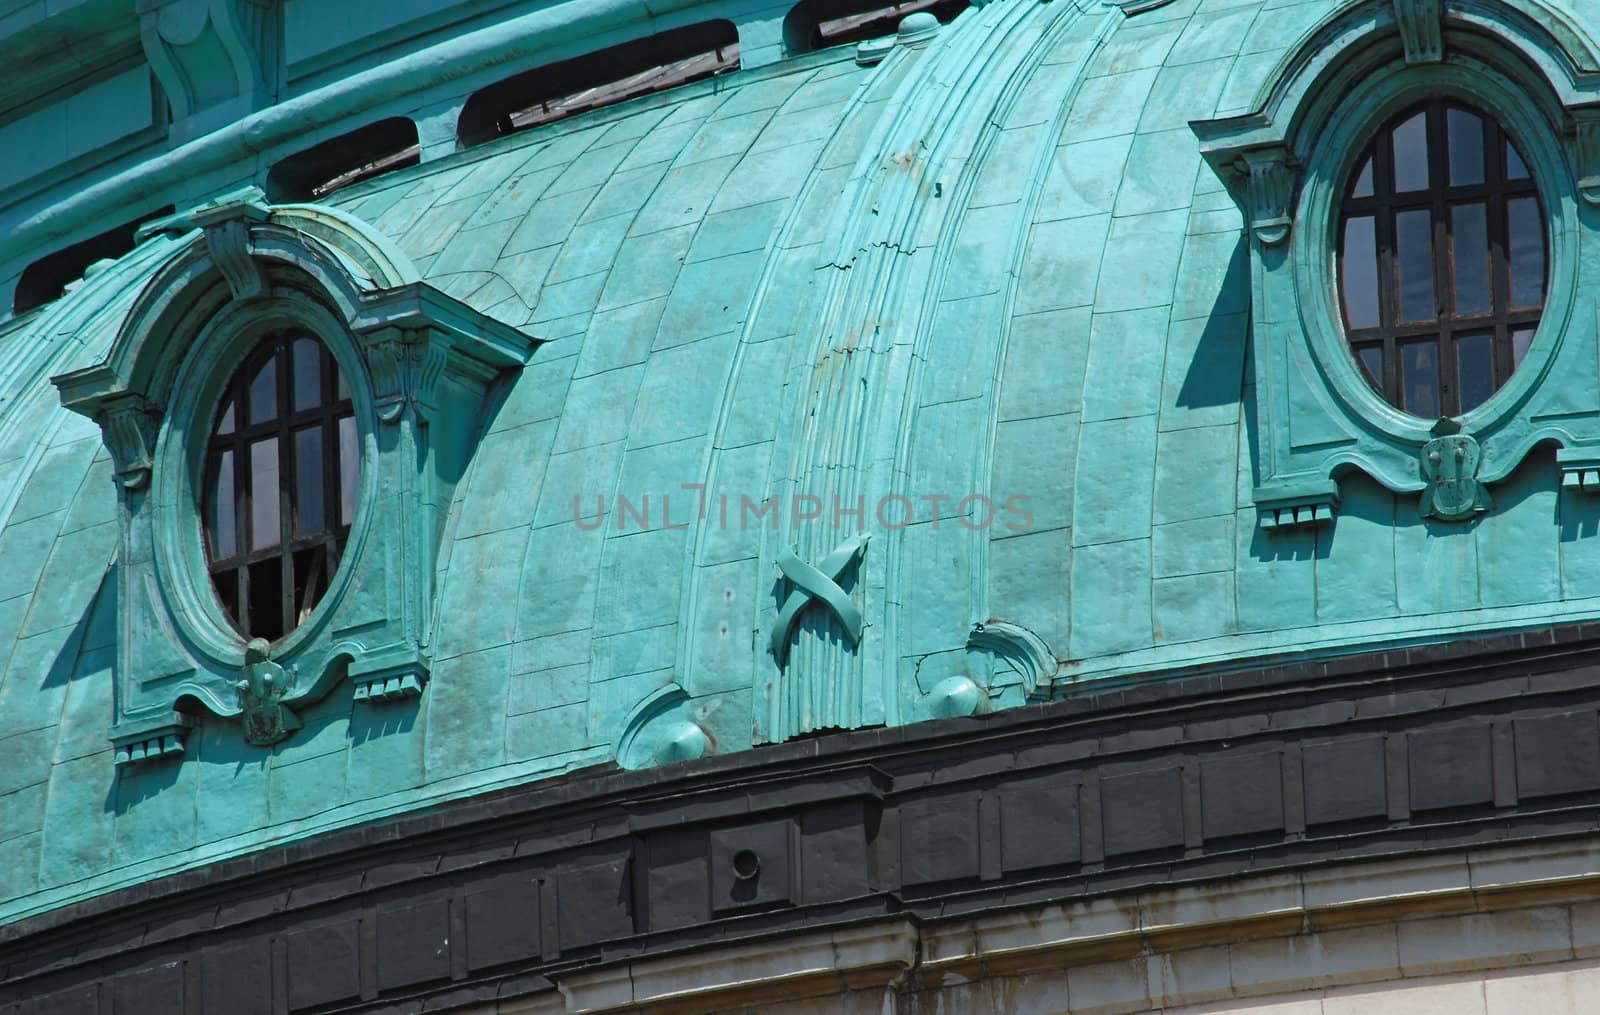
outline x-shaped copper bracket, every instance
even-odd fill
[[[862,533],[840,545],[814,566],[802,560],[792,549],[784,547],[776,563],[791,585],[791,590],[780,610],[772,631],[771,650],[779,665],[783,666],[786,660],[792,628],[807,605],[814,600],[821,600],[838,619],[852,646],[859,642],[863,621],[860,612],[838,583],[838,578],[864,554],[869,535]]]

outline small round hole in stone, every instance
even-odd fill
[[[760,869],[760,858],[754,851],[746,849],[736,852],[733,858],[733,869],[736,878],[742,881],[747,881],[756,877]]]

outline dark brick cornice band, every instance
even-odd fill
[[[842,733],[641,772],[597,769],[304,840],[100,896],[0,928],[0,1015],[102,1013],[102,997],[127,997],[133,1011],[348,1011],[406,1003],[414,1010],[439,1010],[549,988],[550,979],[584,966],[897,914],[918,921],[1357,859],[1593,834],[1600,819],[1600,626],[1588,624],[1244,670],[1167,675],[987,717]]]

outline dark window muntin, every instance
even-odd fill
[[[1436,99],[1410,107],[1384,124],[1355,163],[1345,184],[1336,241],[1338,256],[1338,298],[1347,339],[1358,370],[1388,402],[1406,411],[1399,375],[1399,345],[1410,340],[1434,339],[1435,390],[1441,416],[1462,415],[1455,342],[1487,332],[1492,335],[1492,393],[1500,388],[1515,369],[1512,332],[1537,329],[1549,283],[1549,247],[1543,203],[1523,149],[1492,115],[1459,100]],[[1492,297],[1488,314],[1457,316],[1451,208],[1480,202],[1486,206]],[[1400,322],[1399,266],[1396,255],[1396,216],[1412,209],[1430,212],[1434,317],[1425,321]],[[1346,286],[1346,225],[1353,216],[1372,216],[1376,235],[1379,324],[1374,327],[1351,327]],[[1540,228],[1543,275],[1538,306],[1511,307],[1511,268],[1508,202],[1518,198],[1534,199]],[[1483,123],[1484,181],[1479,184],[1450,186],[1449,110],[1466,112]],[[1425,114],[1430,186],[1420,191],[1395,192],[1394,131],[1420,113]],[[1383,376],[1374,380],[1362,364],[1361,351],[1372,348],[1382,349]],[[1352,196],[1369,161],[1373,168],[1371,197]],[[1528,175],[1508,180],[1508,152],[1514,152]]]
[[[204,466],[201,512],[208,571],[223,611],[241,635],[275,641],[292,632],[326,592],[347,543],[351,519],[341,497],[343,467],[359,471],[359,461],[341,461],[340,420],[353,420],[353,406],[345,379],[326,344],[307,329],[274,332],[259,342],[229,379],[210,430]],[[249,457],[252,444],[276,437],[279,486],[269,494],[278,500],[277,544],[252,551],[253,478]],[[296,432],[321,426],[321,528],[296,534],[301,507],[296,490]],[[319,390],[312,406],[294,410],[293,349],[296,340],[310,340],[318,350]],[[218,555],[215,519],[231,506],[216,503],[219,466],[225,452],[232,452],[233,486],[233,554]],[[274,417],[255,423],[249,422],[249,386],[261,367],[270,361],[275,367],[275,408]],[[232,409],[232,431],[218,434]],[[252,589],[252,578],[267,588]]]

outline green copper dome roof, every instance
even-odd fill
[[[734,752],[824,728],[905,724],[973,708],[968,680],[989,708],[1012,708],[1085,682],[1299,651],[1325,651],[1600,614],[1600,543],[1580,537],[1600,510],[1561,495],[1556,457],[1542,449],[1495,489],[1496,510],[1467,527],[1421,519],[1414,497],[1352,473],[1334,526],[1267,534],[1252,501],[1251,263],[1244,217],[1189,124],[1250,112],[1291,52],[1347,3],[1180,0],[1131,15],[1093,2],[1009,3],[970,9],[926,44],[861,67],[848,47],[731,74],[510,137],[337,192],[327,201],[390,238],[429,284],[543,343],[511,381],[493,390],[483,438],[449,505],[434,597],[431,679],[419,700],[357,708],[342,687],[302,713],[303,728],[271,749],[245,745],[234,722],[202,715],[181,759],[114,768],[111,758],[119,510],[111,463],[94,424],[63,409],[48,378],[100,362],[143,285],[198,233],[158,233],[45,309],[0,330],[0,840],[0,920],[223,856],[455,796],[608,762]],[[675,722],[659,750],[638,738],[655,709]],[[829,594],[837,591],[861,613],[853,631]],[[799,588],[799,609],[774,636],[787,596]],[[780,517],[749,514],[776,496]]]

